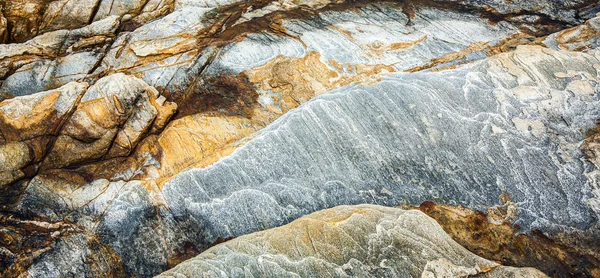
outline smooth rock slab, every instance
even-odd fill
[[[452,277],[478,275],[485,277],[533,277],[547,277],[542,272],[531,268],[520,269],[501,266],[496,263],[481,258],[468,251],[450,238],[435,221],[419,211],[411,211],[371,205],[341,206],[317,212],[300,218],[285,226],[243,236],[218,245],[156,277],[416,277]]]

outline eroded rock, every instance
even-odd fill
[[[87,47],[102,46],[113,39],[114,33],[118,27],[119,17],[109,17],[88,26],[69,31],[63,30],[47,33],[36,37],[24,43],[10,44],[0,48],[0,64],[2,68],[0,75],[4,80],[0,89],[0,99],[12,96],[19,96],[28,95],[42,91],[59,87],[71,81],[82,81],[103,56],[103,49],[93,49],[86,51]]]
[[[248,275],[266,277],[289,277],[300,276],[305,277],[324,276],[347,277],[450,277],[476,276],[481,277],[506,277],[506,272],[515,276],[548,277],[536,269],[509,269],[496,263],[477,257],[449,238],[437,223],[432,219],[419,212],[369,205],[359,206],[342,206],[317,212],[300,218],[284,226],[243,236],[218,245],[158,276],[158,277],[201,276],[232,276]]]
[[[47,153],[47,149],[52,146],[54,138],[72,114],[88,86],[88,84],[72,82],[56,90],[43,92],[33,95],[14,98],[0,103],[0,165],[0,177],[0,185],[3,187],[21,178],[34,174],[36,170],[25,168],[41,161]]]
[[[516,205],[509,200],[505,200],[505,205],[491,208],[485,213],[464,208],[439,205],[429,202],[420,205],[419,209],[436,220],[449,235],[461,245],[478,255],[507,265],[529,266],[538,268],[551,276],[568,276],[595,277],[600,274],[600,261],[597,252],[578,248],[579,246],[570,242],[561,242],[564,237],[554,237],[558,240],[549,239],[542,232],[534,231],[532,235],[523,234],[519,233],[518,227],[514,227],[510,218],[517,216],[510,214],[515,212]],[[588,246],[598,246],[594,243],[589,242],[585,236],[581,237],[577,234],[567,234],[564,238],[581,241],[588,241]],[[593,234],[595,228],[591,227],[587,234]]]
[[[503,232],[485,238],[502,243],[527,242],[524,247],[506,250],[502,262],[516,266],[556,262],[557,267],[539,267],[547,272],[594,274],[599,209],[594,139],[583,139],[598,117],[599,59],[595,18],[576,27],[599,9],[593,1],[537,1],[524,3],[491,1],[411,1],[403,3],[334,1],[61,1],[12,1],[2,8],[10,44],[0,46],[1,79],[0,128],[0,175],[2,210],[22,218],[73,224],[82,232],[62,237],[45,247],[43,255],[19,265],[17,272],[28,271],[30,276],[56,276],[63,272],[95,277],[114,270],[115,275],[152,276],[164,271],[222,241],[285,224],[309,213],[338,205],[368,203],[395,206],[402,204],[417,206],[428,199],[444,205],[462,205],[467,212],[488,210],[490,221]],[[479,272],[450,258],[435,258],[419,264],[417,275],[464,275]],[[534,270],[498,267],[480,275],[535,275]],[[385,267],[358,260],[347,263],[367,271]],[[471,250],[482,245],[449,233]],[[503,207],[498,196],[508,194],[516,205]],[[542,251],[549,253],[547,259],[531,258]],[[559,244],[547,248],[539,237]],[[492,251],[477,253],[495,259]],[[521,238],[512,228],[521,225]],[[578,259],[591,265],[573,264]]]
[[[23,277],[26,273],[29,278],[34,277],[39,273],[55,276],[71,274],[84,276],[95,276],[108,275],[115,277],[125,275],[120,259],[110,248],[102,245],[94,235],[85,235],[81,228],[69,223],[59,222],[48,222],[37,220],[24,220],[12,215],[0,214],[0,242],[2,246],[0,250],[1,265],[0,274],[4,277]],[[59,260],[55,260],[53,265],[46,265],[39,267],[29,268],[38,258],[62,258]],[[86,260],[90,265],[85,268],[77,268],[73,262],[78,260]],[[64,252],[74,248],[79,250],[76,254],[71,253],[69,258],[59,255]]]
[[[124,19],[123,21],[132,20],[138,24],[142,24],[168,13],[172,10],[173,1],[161,1],[151,0],[147,1],[129,0],[87,0],[83,1],[63,0],[13,0],[3,2],[0,8],[5,15],[9,26],[8,32],[10,36],[8,40],[12,42],[23,42],[38,35],[58,30],[71,29],[76,29],[113,16]]]
[[[164,109],[157,99],[159,95],[157,91],[139,79],[120,74],[114,74],[99,80],[87,90],[73,114],[65,124],[58,136],[54,145],[41,167],[45,169],[59,168],[106,157],[125,156],[129,154],[144,134],[151,130],[153,123],[159,112],[163,112],[161,118],[167,118],[174,113],[173,109]],[[160,129],[165,126],[158,126],[155,128]],[[166,124],[164,120],[158,124]]]
[[[108,158],[127,156],[147,133],[161,131],[176,110],[176,105],[165,101],[156,90],[139,79],[121,74],[116,74],[101,79],[88,88],[88,84],[72,82],[55,90],[10,99],[0,103],[0,123],[1,131],[0,150],[2,185],[6,186],[24,177],[31,177],[37,173],[40,166],[42,170],[66,167],[78,163],[83,163],[106,156]]]

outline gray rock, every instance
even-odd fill
[[[212,246],[215,242],[281,226],[307,214],[335,206],[366,203],[389,206],[418,205],[427,200],[481,210],[500,204],[499,195],[510,195],[519,210],[515,222],[526,232],[538,229],[550,237],[569,230],[594,238],[585,229],[596,227],[600,208],[598,181],[588,176],[596,168],[586,161],[580,149],[586,131],[594,127],[600,112],[600,53],[597,49],[597,34],[577,40],[568,39],[598,29],[596,19],[545,39],[547,47],[520,47],[513,52],[487,57],[517,37],[517,45],[534,39],[519,41],[525,29],[543,33],[588,19],[596,7],[585,1],[543,1],[508,3],[504,1],[438,1],[451,8],[386,3],[333,5],[341,1],[277,1],[262,5],[237,1],[111,1],[81,2],[62,0],[49,2],[40,23],[40,35],[24,43],[0,45],[0,98],[18,96],[0,103],[1,116],[26,124],[47,111],[60,114],[49,133],[42,127],[40,143],[11,139],[0,129],[0,191],[11,200],[1,207],[18,215],[76,223],[86,234],[62,238],[54,249],[37,259],[28,271],[34,276],[57,276],[59,272],[83,276],[99,276],[90,257],[101,252],[88,246],[93,237],[119,257],[129,276],[152,276]],[[94,179],[70,168],[98,160],[119,165],[148,133],[159,132],[176,110],[159,92],[172,99],[200,88],[213,89],[203,81],[229,73],[237,79],[263,66],[268,74],[286,76],[288,71],[272,72],[268,66],[286,57],[301,58],[314,57],[327,68],[335,69],[338,77],[361,83],[338,88],[309,101],[316,93],[297,101],[303,104],[258,133],[232,145],[240,148],[210,166],[186,171],[167,182],[133,179],[142,170],[136,167]],[[276,266],[250,256],[254,247],[229,253],[223,246],[212,249],[226,254],[219,258],[236,265],[232,258],[248,261],[248,272],[267,274],[326,274],[383,276],[401,273],[363,259],[346,260],[335,265],[312,256],[300,271],[272,251]],[[463,249],[446,256],[428,257],[408,256],[420,262],[411,274],[452,275],[479,272],[473,263],[458,262],[455,256]],[[72,81],[89,81],[75,94],[33,114],[24,112],[49,94],[43,91]],[[277,85],[294,87],[293,81],[261,85],[261,80],[247,86],[261,97],[254,112],[266,107]],[[7,25],[0,14],[0,40],[3,26],[22,33],[30,24],[4,9]],[[230,268],[200,256],[200,269],[229,271],[231,276],[243,275],[244,267]],[[382,66],[391,68],[355,79],[359,67]],[[529,270],[497,268],[486,274],[502,276]],[[148,152],[142,162],[157,168],[164,166]],[[196,266],[183,265],[173,271],[192,271]],[[558,49],[577,49],[586,45],[585,53]],[[308,82],[320,72],[306,72]],[[484,261],[469,254],[470,262]],[[328,91],[321,83],[313,87]],[[364,252],[358,247],[347,252]]]
[[[552,51],[538,47],[523,47],[514,52],[456,70],[432,73],[399,74],[391,76],[372,86],[352,86],[340,89],[313,100],[281,118],[232,155],[207,168],[186,171],[164,186],[163,195],[176,219],[192,219],[198,227],[185,227],[201,232],[203,245],[220,238],[234,237],[264,228],[278,226],[306,213],[342,204],[370,203],[391,206],[407,203],[417,205],[426,200],[482,210],[499,203],[499,195],[506,191],[520,207],[517,223],[526,231],[538,229],[548,233],[557,233],[565,227],[588,228],[598,217],[587,204],[594,186],[585,175],[592,167],[583,157],[578,147],[584,138],[584,131],[593,127],[600,112],[598,104],[597,58],[586,54]],[[569,89],[582,80],[591,86],[589,91]],[[568,71],[573,74],[557,78]]]
[[[70,31],[62,30],[46,33],[23,43],[11,44],[0,47],[0,65],[3,67],[0,74],[5,79],[0,86],[0,99],[10,96],[22,96],[57,88],[71,81],[81,81],[95,68],[97,63],[103,58],[105,50],[102,48],[107,42],[111,42],[115,32],[119,25],[119,17],[113,16],[84,27]],[[84,49],[92,47],[89,52]]]

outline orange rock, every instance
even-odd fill
[[[87,87],[87,84],[72,82],[56,90],[44,92],[29,96],[19,97],[0,102],[0,165],[0,185],[8,184],[26,176],[24,168],[38,162],[44,157],[53,137],[57,135],[62,126],[72,113]]]
[[[253,133],[262,127],[259,123],[239,116],[226,116],[192,115],[177,120],[172,123],[158,136],[157,141],[160,155],[158,161],[161,167],[157,170],[160,177],[168,177],[176,174],[190,167],[200,164],[207,166],[204,160],[208,158],[210,161],[214,162],[222,156],[218,154],[229,154],[230,145],[236,142],[242,138]]]
[[[159,97],[158,92],[140,79],[120,74],[114,74],[99,80],[87,91],[77,109],[66,123],[48,156],[42,165],[42,169],[53,169],[91,161],[105,157],[110,158],[120,156],[127,156],[137,144],[153,126],[158,110],[154,107],[163,107],[155,101]],[[174,111],[173,105],[168,104],[167,108],[160,108],[163,123],[159,123],[157,128],[161,128],[165,121]]]

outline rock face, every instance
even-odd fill
[[[88,84],[72,82],[52,91],[41,92],[37,94],[13,98],[1,103],[2,150],[0,158],[3,164],[1,186],[5,186],[39,169],[53,169],[65,167],[105,157],[109,158],[128,155],[147,132],[162,129],[175,110],[177,105],[161,99],[158,92],[141,80],[118,73],[101,79],[88,88]]]
[[[482,62],[448,71],[391,75],[374,85],[345,87],[317,98],[286,115],[260,132],[258,136],[228,157],[208,168],[186,171],[164,185],[163,193],[174,215],[196,215],[212,227],[223,225],[223,232],[249,228],[236,220],[218,216],[220,210],[264,215],[265,221],[284,221],[286,216],[326,207],[338,203],[360,203],[369,202],[391,205],[403,203],[419,204],[426,200],[442,201],[479,209],[498,204],[500,195],[505,191],[520,206],[516,223],[527,230],[538,229],[557,231],[570,227],[585,229],[594,221],[594,213],[585,200],[592,199],[591,186],[585,173],[592,169],[581,161],[583,155],[578,146],[586,136],[580,131],[593,128],[600,109],[596,92],[598,59],[588,54],[553,51],[537,47],[523,47]],[[294,204],[279,201],[284,191],[293,196]],[[543,202],[545,193],[553,195],[553,202]],[[257,197],[264,202],[252,204]],[[238,236],[234,233],[214,236]]]
[[[444,206],[430,202],[426,202],[420,205],[419,209],[435,219],[451,237],[463,246],[474,251],[479,255],[507,265],[532,265],[552,276],[578,276],[597,277],[600,273],[597,251],[593,250],[580,251],[582,246],[596,246],[593,242],[597,237],[597,228],[591,229],[587,235],[580,234],[576,236],[569,235],[558,240],[552,240],[539,231],[535,231],[530,235],[519,233],[518,228],[511,224],[512,219],[515,215],[516,204],[507,199],[506,194],[503,199],[506,203],[502,206],[491,207],[484,213],[460,207]],[[577,239],[580,243],[572,241],[564,241],[568,238]]]
[[[598,217],[600,205],[598,120],[600,116],[600,18],[598,1],[485,1],[445,0],[389,2],[377,1],[128,1],[15,0],[0,2],[0,77],[0,276],[154,276],[198,255],[167,273],[211,272],[215,275],[386,276],[540,276],[535,267],[551,276],[600,276]],[[306,244],[306,230],[320,235],[318,247]],[[390,207],[420,208],[440,224],[419,213]],[[294,250],[281,243],[302,238]],[[389,207],[364,206],[329,208],[364,203]],[[438,250],[433,253],[413,252],[409,249]],[[338,227],[326,219],[338,219],[344,223]],[[402,243],[386,249],[392,239]],[[239,237],[212,248],[216,243]]]
[[[489,277],[548,277],[536,269],[519,269],[509,268],[476,256],[452,240],[433,219],[417,211],[410,211],[371,205],[341,206],[314,213],[300,218],[284,226],[243,236],[211,248],[195,258],[184,262],[157,277],[238,277],[242,276],[279,277],[310,277],[314,276],[353,277],[448,277],[468,276]]]

